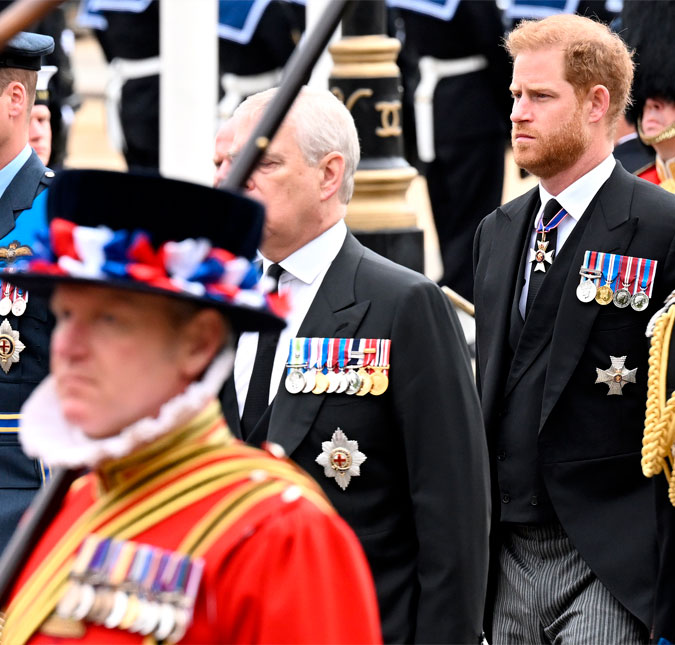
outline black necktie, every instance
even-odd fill
[[[264,412],[268,405],[271,376],[275,354],[280,335],[280,331],[259,332],[257,349],[247,395],[241,420],[242,437],[246,440]],[[278,281],[284,269],[277,264],[272,264],[267,271],[268,276]]]
[[[551,265],[545,260],[545,254],[549,252],[553,253],[551,259],[555,259],[557,232],[557,228],[554,229],[545,234],[545,241],[548,243],[544,251],[540,251],[538,246],[542,237],[541,233],[536,233],[534,251],[540,253],[541,263],[538,258],[531,262],[530,278],[528,292],[526,300],[526,316],[528,315],[538,292]],[[556,214],[561,210],[561,206],[555,199],[551,199],[545,206],[542,219],[543,226],[547,226]],[[542,265],[545,270],[537,270],[537,267],[542,268]]]

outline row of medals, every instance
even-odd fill
[[[594,300],[599,304],[604,306],[612,303],[617,307],[622,309],[629,306],[636,311],[644,311],[649,305],[650,300],[648,295],[643,290],[633,294],[627,289],[625,284],[615,292],[608,284],[596,286],[595,281],[602,278],[602,272],[598,270],[593,270],[582,267],[580,271],[582,279],[576,290],[577,298],[584,303],[588,303]]]
[[[142,588],[140,584],[128,581],[116,586],[106,584],[105,576],[100,572],[91,572],[86,576],[71,576],[65,593],[57,605],[56,612],[59,617],[68,620],[84,621],[105,626],[110,629],[120,629],[144,635],[154,633],[155,640],[162,641],[178,642],[184,635],[191,623],[194,600],[179,591],[151,593]]]
[[[285,387],[290,394],[309,393],[319,394],[332,393],[362,396],[367,394],[382,395],[388,388],[389,381],[386,371],[390,366],[371,366],[370,371],[364,367],[348,367],[336,371],[330,368],[325,375],[321,369],[308,369],[306,364],[297,365],[287,364],[290,369],[285,380]]]
[[[27,299],[22,295],[18,295],[17,289],[14,289],[12,297],[6,295],[0,299],[0,316],[4,317],[10,314],[10,313],[17,317],[21,316],[26,311],[27,305]]]

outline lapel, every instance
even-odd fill
[[[551,360],[547,370],[540,424],[541,429],[575,369],[585,348],[600,307],[592,303],[583,304],[576,298],[576,287],[580,281],[577,270],[570,270],[564,282],[558,313],[554,324],[551,345]],[[574,269],[582,264],[585,250],[594,250],[625,255],[635,232],[640,218],[631,214],[634,186],[637,180],[617,164],[611,176],[600,189],[597,200],[575,251],[571,265]]]
[[[525,239],[529,232],[529,226],[534,207],[538,201],[538,186],[519,198],[496,210],[495,224],[492,234],[492,246],[488,251],[491,255],[480,289],[482,297],[477,305],[483,308],[483,319],[485,347],[481,344],[479,352],[483,362],[481,377],[482,405],[485,416],[486,426],[490,427],[492,414],[501,401],[503,390],[503,376],[508,368],[508,361],[511,354],[508,337],[510,329],[513,299],[518,297],[523,284],[523,273],[520,269]],[[489,369],[484,369],[488,356],[490,360]]]
[[[15,223],[18,213],[31,207],[36,196],[38,187],[46,169],[33,150],[31,155],[15,176],[0,198],[0,238],[2,238],[15,228]]]
[[[355,283],[360,262],[364,253],[364,248],[349,232],[342,248],[331,265],[298,332],[298,337],[354,337],[370,305],[370,300],[357,302],[355,292]],[[255,439],[260,439],[256,430],[269,419],[269,431],[266,437],[271,441],[281,444],[289,456],[293,453],[309,431],[326,397],[298,393],[294,395],[287,392],[284,385],[284,375],[273,403],[254,430]]]

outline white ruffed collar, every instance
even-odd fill
[[[53,377],[47,376],[22,406],[19,436],[23,449],[28,456],[40,459],[49,466],[74,468],[85,467],[91,469],[110,459],[119,459],[130,454],[137,448],[148,443],[186,423],[203,409],[208,402],[216,396],[231,373],[234,360],[234,348],[228,347],[212,362],[201,380],[191,383],[185,391],[163,404],[157,417],[146,417],[125,428],[116,435],[100,439],[91,439],[82,430],[69,424],[63,416],[56,393]]]

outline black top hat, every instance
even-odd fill
[[[52,37],[45,35],[28,32],[19,32],[7,42],[0,55],[0,67],[11,68],[16,68],[37,71],[40,69],[42,56],[52,53],[54,49],[54,41]]]
[[[49,290],[58,283],[78,282],[164,295],[220,309],[238,331],[280,329],[285,324],[275,313],[283,313],[285,303],[278,295],[265,292],[260,281],[261,270],[252,262],[255,258],[264,219],[263,207],[257,202],[233,193],[163,177],[93,170],[66,170],[57,174],[47,191],[46,205],[49,230],[41,233],[34,249],[34,255],[17,267],[19,272],[11,274],[11,283],[36,291]]]

